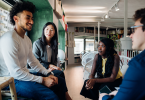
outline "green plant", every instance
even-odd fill
[[[117,41],[115,40],[118,40],[118,34],[115,34],[109,38],[112,39],[114,42],[114,48],[117,48]]]

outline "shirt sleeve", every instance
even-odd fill
[[[28,48],[30,48],[27,60],[27,62],[31,68],[35,70],[37,72],[41,73],[45,75],[47,75],[49,72],[46,68],[42,66],[38,60],[38,58],[37,60],[32,52],[32,45],[30,42],[30,47]]]
[[[133,60],[129,65],[129,67],[124,77],[122,84],[121,83],[120,88],[118,92],[114,98],[113,99],[109,99],[111,98],[109,96],[105,96],[101,99],[103,100],[140,100],[141,98],[141,96],[145,95],[144,88],[141,87],[144,87],[144,83],[143,80],[144,80],[143,78],[145,74],[144,74],[143,70],[145,70],[145,68],[143,69],[141,68],[143,68],[137,61]]]
[[[24,81],[34,81],[40,83],[42,83],[42,77],[40,76],[36,76],[32,74],[31,74],[27,71],[22,69],[21,65],[20,67],[20,62],[18,58],[19,47],[19,43],[15,40],[10,38],[4,38],[1,40],[1,44],[2,48],[1,49],[3,58],[4,58],[5,63],[7,67],[11,77],[15,77],[13,78],[16,79]]]
[[[37,41],[36,41],[33,43],[33,50],[32,50],[35,57],[38,59],[41,65],[43,65],[43,67],[45,67],[46,69],[48,69],[50,63],[47,61],[47,62],[42,60],[42,57],[41,57],[41,52],[44,52],[41,50],[42,49],[42,46],[39,43],[37,43]],[[40,48],[41,48],[41,49]]]

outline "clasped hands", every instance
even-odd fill
[[[43,79],[42,84],[48,87],[49,88],[53,86],[58,84],[58,78],[53,75],[49,75],[48,77],[43,77]]]
[[[90,79],[86,82],[86,86],[85,86],[87,90],[92,89],[93,89],[94,84],[95,86],[96,80],[94,79]]]

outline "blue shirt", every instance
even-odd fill
[[[131,60],[129,63],[129,68],[127,70],[119,90],[115,97],[112,99],[111,98],[109,95],[104,96],[102,99],[103,100],[142,100],[143,98],[144,96],[145,98],[145,50]]]

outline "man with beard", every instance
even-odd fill
[[[64,79],[60,77],[56,77],[52,75],[51,70],[48,70],[40,64],[38,60],[35,57],[32,52],[32,44],[30,39],[24,34],[28,31],[31,31],[33,23],[33,14],[35,10],[35,6],[30,2],[17,2],[12,8],[10,12],[10,22],[16,27],[11,31],[7,32],[1,37],[0,38],[0,75],[3,76],[10,76],[14,78],[17,95],[20,96],[32,99],[39,100],[66,100],[66,95],[67,89],[66,84]],[[29,73],[29,71],[26,66],[27,62],[31,68],[37,72],[41,74],[38,75],[40,76]],[[9,90],[9,87],[4,88]]]

